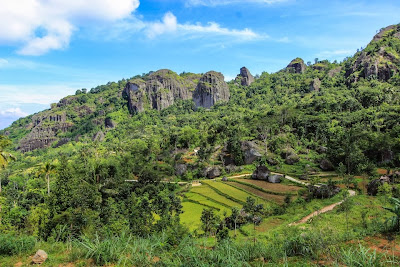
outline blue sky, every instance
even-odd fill
[[[45,109],[64,96],[72,94],[79,88],[87,88],[154,70],[169,68],[179,73],[186,71],[201,73],[211,70],[221,71],[228,80],[235,77],[242,65],[248,67],[253,74],[278,71],[283,68],[295,57],[301,57],[307,62],[316,58],[340,61],[368,43],[379,28],[400,22],[400,4],[398,0],[384,1],[321,0],[317,1],[295,0],[146,0],[84,0],[0,0],[0,130],[19,117]]]

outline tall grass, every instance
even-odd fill
[[[30,236],[17,236],[9,234],[0,234],[0,255],[10,255],[8,256],[19,254],[26,252],[30,252],[34,247],[36,243],[36,241],[34,237]]]

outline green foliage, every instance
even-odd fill
[[[0,255],[15,255],[28,252],[31,252],[35,245],[36,241],[34,237],[21,235],[22,236],[17,236],[10,234],[0,234]]]

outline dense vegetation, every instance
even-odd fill
[[[372,57],[383,47],[397,59],[400,52],[399,40],[392,31],[382,39],[372,42],[362,51],[340,63],[317,60],[302,73],[283,70],[276,73],[263,73],[249,86],[243,86],[235,80],[228,83],[231,95],[229,102],[217,104],[210,109],[196,108],[192,100],[182,100],[160,111],[150,109],[131,115],[122,92],[128,80],[113,82],[89,90],[83,89],[53,105],[51,109],[19,120],[0,133],[8,137],[0,136],[0,255],[20,255],[43,246],[56,255],[68,250],[70,256],[59,261],[80,261],[81,266],[92,263],[83,259],[91,259],[98,265],[113,263],[123,266],[158,264],[168,266],[202,266],[206,264],[237,266],[257,265],[266,262],[272,264],[318,264],[321,259],[350,266],[379,266],[398,262],[394,255],[377,255],[361,246],[349,246],[343,242],[383,232],[399,231],[399,216],[398,199],[390,209],[390,196],[399,196],[399,190],[381,188],[379,198],[367,198],[355,178],[378,176],[376,168],[393,169],[400,167],[400,77],[398,71],[385,81],[376,76],[363,77],[361,69],[349,76],[358,56],[363,52]],[[179,186],[176,182],[203,179],[205,167],[221,166],[222,176],[240,172],[251,172],[260,164],[281,173],[303,178],[319,172],[322,162],[340,175],[336,182],[360,190],[353,204],[346,195],[338,195],[332,199],[314,200],[304,188],[293,191],[274,191],[244,180],[237,179],[222,183],[204,182],[202,187]],[[59,131],[55,142],[49,147],[23,153],[18,150],[20,142],[31,132],[33,119],[44,114],[66,114],[67,131]],[[287,229],[287,225],[316,209],[339,200],[345,200],[340,209],[315,221],[305,230],[295,227]],[[255,141],[262,156],[250,165],[245,165],[245,156],[241,145],[245,141]],[[220,154],[224,147],[234,160],[235,171],[224,168]],[[264,220],[266,224],[276,221],[274,231],[263,233],[256,239],[256,229]],[[176,174],[177,165],[185,165],[188,169],[181,175]],[[195,224],[183,214],[190,214],[201,221]],[[367,216],[363,209],[368,206],[377,208]],[[150,73],[132,77],[146,81]],[[312,85],[317,78],[321,84],[317,88]],[[52,128],[56,122],[48,121],[46,125]],[[195,74],[182,73],[175,78],[186,76]],[[270,194],[275,201],[264,200]],[[233,240],[247,240],[240,245]],[[380,206],[388,207],[386,213]]]

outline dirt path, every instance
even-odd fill
[[[311,219],[312,218],[321,214],[331,211],[336,207],[342,204],[343,200],[336,203],[329,205],[306,216],[300,220],[296,222],[289,224],[289,226],[297,225],[300,224],[305,223]],[[272,172],[270,173],[275,174],[276,174],[284,176],[284,178],[293,182],[302,185],[307,186],[310,184],[308,183],[300,180],[287,175],[284,175],[280,173]],[[238,175],[229,177],[230,178],[237,178],[246,176],[250,176],[252,174],[240,174],[242,175]],[[349,194],[349,197],[352,197],[356,195],[356,192],[353,190],[348,190]]]
[[[300,224],[305,223],[308,221],[312,218],[321,214],[331,211],[336,207],[340,205],[345,201],[343,199],[342,201],[329,205],[306,216],[300,220],[296,222],[289,224],[289,226],[297,225]],[[297,179],[286,175],[285,178],[296,183],[308,186],[309,184],[303,181],[301,181]],[[349,197],[352,197],[356,195],[356,192],[353,190],[348,190],[349,194]]]

